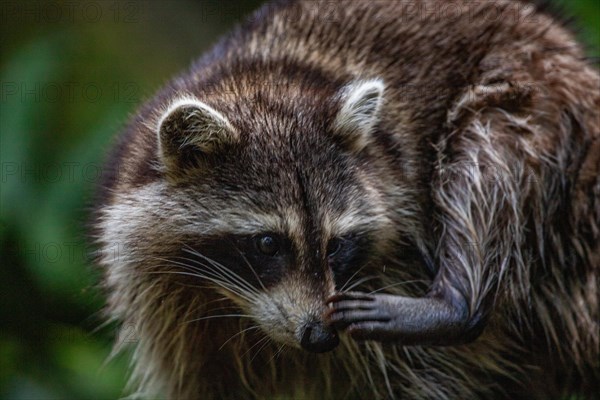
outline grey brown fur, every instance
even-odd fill
[[[518,1],[384,1],[289,1],[266,6],[143,106],[122,136],[110,163],[116,167],[105,183],[95,221],[110,317],[134,328],[138,341],[133,354],[133,390],[142,395],[162,394],[172,399],[277,398],[546,399],[575,395],[592,398],[600,392],[600,288],[600,76],[585,60],[581,45],[555,20]],[[267,257],[248,244],[267,231],[279,236],[277,254]]]

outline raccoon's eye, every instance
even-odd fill
[[[280,248],[279,240],[275,237],[270,235],[262,235],[255,238],[255,244],[257,249],[263,254],[269,256],[273,256],[277,254]]]
[[[327,246],[327,257],[332,257],[336,255],[340,250],[342,246],[342,240],[338,238],[334,238],[329,241],[329,242]]]

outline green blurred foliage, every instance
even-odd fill
[[[171,76],[184,68],[236,22],[258,5],[258,1],[231,1],[222,4],[218,0],[174,1],[148,0],[44,1],[2,1],[0,20],[1,53],[0,124],[0,294],[0,398],[15,399],[112,399],[122,396],[127,377],[127,356],[118,356],[107,362],[116,333],[116,327],[104,325],[101,315],[103,297],[98,285],[100,272],[94,268],[91,255],[94,251],[85,238],[88,209],[95,185],[102,176],[102,160],[120,128],[141,102],[149,97]],[[590,48],[589,55],[598,57],[600,46],[600,7],[596,0],[557,1],[578,19],[579,35]]]
[[[185,67],[237,21],[257,6],[257,2],[230,2],[225,6],[216,1],[36,1],[2,1],[0,20],[1,46],[0,174],[0,286],[2,301],[0,308],[0,398],[21,399],[71,398],[76,399],[114,399],[122,396],[127,377],[127,357],[119,356],[107,362],[116,333],[114,326],[103,326],[101,315],[103,296],[97,287],[100,273],[92,266],[93,249],[86,240],[86,224],[93,191],[102,174],[102,161],[116,134],[137,106],[170,77]]]

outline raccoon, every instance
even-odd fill
[[[300,398],[327,399],[521,399],[598,398],[600,379],[599,267],[600,256],[600,77],[571,33],[547,13],[526,2],[502,0],[487,2],[426,0],[333,2],[300,0],[266,4],[143,106],[122,133],[108,164],[111,168],[98,198],[94,223],[108,304],[107,315],[135,331],[131,389],[135,394],[179,399]]]

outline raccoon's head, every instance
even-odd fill
[[[384,84],[380,79],[351,82],[331,94],[295,93],[296,98],[282,103],[273,96],[259,96],[240,113],[219,109],[219,102],[201,101],[193,95],[177,99],[162,113],[155,126],[158,142],[158,161],[162,179],[136,206],[139,228],[135,230],[134,247],[138,248],[138,259],[148,258],[143,252],[153,252],[153,259],[193,280],[203,281],[231,300],[275,341],[315,352],[330,351],[338,345],[337,334],[322,323],[326,299],[337,291],[350,289],[360,281],[362,267],[376,262],[377,255],[386,252],[396,238],[399,209],[411,210],[411,203],[404,206],[393,198],[404,198],[393,176],[394,172],[382,143],[377,137],[384,101]],[[313,95],[321,98],[311,103]]]

